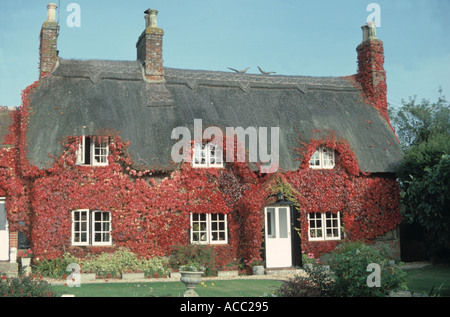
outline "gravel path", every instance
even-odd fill
[[[227,276],[222,276],[202,277],[202,280],[206,281],[217,280],[229,280],[244,279],[253,280],[258,279],[275,280],[279,280],[283,281],[292,278],[297,275],[301,274],[305,274],[303,270],[299,269],[297,270],[283,270],[271,271],[263,275],[249,275]],[[108,283],[141,283],[164,282],[180,282],[180,277],[176,273],[173,277],[159,278],[131,279],[99,279],[82,281],[81,284]],[[58,279],[42,278],[52,285],[64,285],[68,282],[65,280]]]

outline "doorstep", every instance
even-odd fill
[[[1,275],[5,275],[8,277],[16,277],[18,276],[19,266],[18,268],[18,263],[4,262],[0,262],[0,277]]]
[[[300,274],[304,272],[304,270],[302,269],[295,268],[291,267],[287,267],[285,268],[265,268],[265,274],[268,275],[289,275]]]

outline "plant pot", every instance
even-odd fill
[[[26,273],[28,274],[31,273],[31,267],[30,262],[31,264],[31,258],[21,258],[21,265],[25,272]]]
[[[181,277],[180,279],[182,283],[184,283],[187,289],[187,291],[182,295],[185,297],[198,297],[198,295],[194,290],[197,285],[201,282],[201,278],[204,272],[200,271],[180,271]]]
[[[253,269],[253,275],[264,275],[264,266],[260,265],[256,266],[254,266]]]

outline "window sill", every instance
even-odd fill
[[[111,244],[91,245],[75,245],[71,244],[70,247],[71,248],[95,248],[97,247],[112,248],[117,246],[115,244]]]

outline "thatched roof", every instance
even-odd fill
[[[171,132],[176,127],[188,127],[193,132],[194,119],[202,119],[204,128],[208,126],[217,126],[225,131],[225,127],[280,127],[280,167],[285,170],[293,170],[299,167],[298,155],[293,149],[299,147],[298,136],[306,141],[313,137],[316,130],[333,130],[350,144],[357,157],[362,170],[368,172],[394,172],[403,153],[390,126],[377,110],[364,102],[360,91],[348,78],[334,77],[313,77],[243,74],[164,68],[166,84],[152,84],[144,81],[140,64],[135,61],[81,61],[60,59],[57,70],[43,81],[32,97],[33,113],[31,117],[27,136],[28,156],[32,164],[43,168],[51,162],[49,154],[56,155],[61,151],[60,142],[64,136],[95,135],[104,130],[119,132],[123,140],[130,141],[129,152],[137,166],[150,169],[171,169],[171,149],[176,140],[171,139]]]
[[[0,106],[0,148],[7,147],[11,146],[9,145],[11,144],[4,144],[6,135],[9,133],[9,127],[12,122],[11,113],[15,109],[4,107],[5,106]]]

